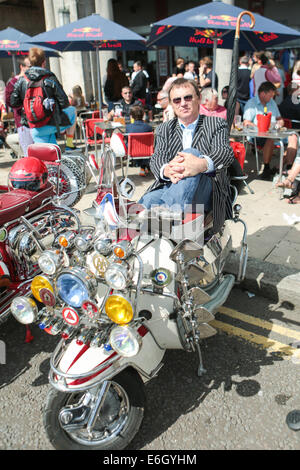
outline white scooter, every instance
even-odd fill
[[[44,273],[33,280],[31,288],[34,297],[45,306],[39,311],[33,299],[22,297],[14,300],[11,312],[23,323],[38,322],[41,328],[51,334],[61,334],[61,339],[51,358],[49,379],[51,385],[44,411],[44,425],[49,438],[55,449],[85,449],[114,450],[126,448],[138,431],[143,418],[145,404],[144,383],[156,376],[162,365],[166,349],[181,349],[199,354],[198,376],[205,374],[200,347],[201,341],[217,332],[210,324],[218,308],[225,302],[234,284],[243,278],[247,261],[246,224],[239,218],[240,207],[235,204],[233,222],[241,222],[244,227],[238,276],[223,273],[225,261],[232,247],[229,225],[233,221],[226,221],[221,231],[212,235],[212,219],[202,213],[190,214],[183,221],[181,214],[156,207],[155,211],[142,212],[128,200],[132,191],[127,190],[131,183],[128,179],[119,184],[114,169],[114,152],[107,147],[102,156],[100,184],[96,204],[86,212],[95,216],[96,227],[81,227],[77,236],[67,232],[58,241],[59,250],[46,250],[39,259],[39,266]]]

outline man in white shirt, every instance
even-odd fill
[[[193,61],[189,61],[187,65],[187,70],[184,74],[184,78],[191,80],[195,80],[198,81],[198,77],[195,70],[195,64]]]
[[[175,118],[158,126],[155,135],[155,150],[150,162],[150,168],[156,180],[139,202],[149,208],[153,205],[166,205],[170,207],[174,204],[179,204],[183,212],[188,204],[204,204],[204,211],[209,211],[213,206],[214,231],[219,231],[226,218],[231,217],[231,206],[229,184],[227,169],[235,159],[229,143],[227,123],[224,119],[199,115],[200,94],[196,82],[180,78],[173,82],[169,91],[169,98],[175,114]]]
[[[281,116],[277,105],[274,99],[276,92],[276,87],[270,82],[268,81],[261,84],[258,91],[258,95],[252,98],[246,103],[243,116],[244,126],[254,127],[257,123],[257,114],[264,114],[266,107],[267,113],[272,112],[271,122],[276,123],[279,128],[284,126],[284,121]],[[256,141],[258,145],[263,146],[263,156],[264,168],[260,178],[264,180],[270,180],[274,174],[274,170],[270,169],[270,164],[274,148],[274,141],[277,139],[261,138],[257,138]],[[290,153],[295,157],[298,145],[298,139],[296,133],[288,137],[288,148],[286,154],[286,158],[289,162],[291,159]]]

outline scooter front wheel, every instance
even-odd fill
[[[143,382],[137,372],[132,369],[127,369],[111,379],[107,395],[91,431],[88,432],[86,426],[77,426],[79,428],[69,429],[61,424],[60,417],[61,411],[71,406],[78,409],[85,400],[88,391],[75,392],[71,394],[58,391],[52,387],[48,394],[44,414],[44,425],[49,439],[54,448],[60,450],[121,450],[127,447],[132,440],[139,429],[143,418],[145,405],[145,399]]]

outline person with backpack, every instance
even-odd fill
[[[21,156],[27,156],[27,150],[29,145],[33,143],[33,140],[30,132],[30,128],[26,125],[22,124],[22,105],[18,108],[13,108],[14,119],[15,121],[15,125],[17,129],[17,133],[9,133],[6,138],[6,143],[12,150],[11,154],[12,158],[17,158]],[[16,83],[20,78],[24,76],[25,72],[30,68],[30,63],[28,57],[26,57],[19,60],[20,72],[19,74],[13,77],[7,82],[5,90],[5,97],[6,105],[8,109],[12,106],[10,101],[13,90]]]
[[[16,83],[12,92],[10,101],[13,108],[23,106],[22,120],[30,127],[33,140],[36,143],[57,143],[56,135],[66,130],[66,150],[72,150],[76,148],[73,141],[76,123],[76,107],[70,106],[68,98],[56,76],[50,70],[46,69],[46,58],[43,49],[34,47],[29,50],[29,59],[31,66],[25,73]]]

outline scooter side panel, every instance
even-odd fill
[[[107,376],[111,377],[117,374],[121,369],[123,370],[127,365],[136,368],[143,376],[150,376],[160,363],[166,351],[158,347],[149,331],[143,336],[141,349],[136,356],[128,358],[122,357],[112,350],[106,351],[103,345],[99,347],[90,347],[86,345],[79,345],[74,339],[70,344],[66,350],[59,364],[59,369],[64,373],[75,375],[84,374],[90,371],[91,375],[84,379],[68,378],[67,383],[70,388],[79,388],[83,386],[89,386],[94,383],[104,380]],[[103,363],[103,366],[98,373],[94,373],[93,370]]]

